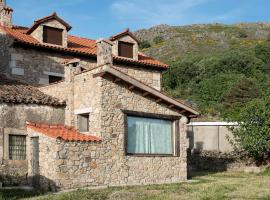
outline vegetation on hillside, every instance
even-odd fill
[[[151,28],[147,30],[142,30],[135,32],[136,36],[143,40],[141,47],[142,51],[147,54],[170,64],[170,68],[163,76],[163,89],[174,97],[188,100],[188,102],[198,107],[200,111],[205,117],[224,118],[232,117],[236,116],[243,107],[249,102],[256,99],[260,99],[270,94],[270,25],[266,23],[259,23],[247,24],[249,23],[232,25],[216,24],[193,25],[187,26],[172,26],[162,25]]]
[[[228,52],[214,54],[206,56],[189,56],[177,62],[173,62],[169,70],[163,74],[163,88],[176,98],[188,99],[191,100],[198,105],[202,114],[220,117],[228,117],[237,114],[239,109],[240,109],[248,102],[255,99],[259,99],[270,94],[270,42],[265,42],[251,48],[227,51]]]

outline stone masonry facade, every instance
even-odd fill
[[[29,28],[12,25],[12,17],[9,26],[3,25],[3,18],[0,18],[0,74],[17,82],[12,88],[8,83],[0,85],[0,94],[12,89],[9,95],[9,99],[0,98],[0,181],[7,185],[30,185],[53,191],[90,186],[116,186],[173,183],[187,180],[187,150],[188,146],[187,131],[187,124],[189,119],[199,114],[196,110],[166,95],[161,92],[161,74],[168,66],[139,52],[137,39],[127,30],[108,39],[94,40],[69,35],[70,25],[54,14],[35,21],[33,26]],[[157,154],[133,155],[127,153],[128,117],[131,113],[136,116],[170,120],[171,126],[172,154],[162,155]],[[9,160],[8,138],[10,134],[22,135],[26,136],[26,160]],[[44,26],[54,27],[54,33],[48,33],[47,37],[57,37],[62,39],[62,45],[44,42]],[[120,42],[132,53],[125,57],[117,54],[125,49]],[[82,121],[87,126],[87,130],[80,131]],[[8,15],[0,10],[6,17],[12,16],[12,9]],[[4,2],[0,0],[0,7],[6,8]],[[25,88],[25,94],[20,94],[20,88]],[[48,101],[42,101],[40,96],[44,97]],[[38,90],[36,96],[31,92]]]
[[[1,161],[0,170],[0,182],[2,182],[4,186],[17,185],[26,185],[28,182],[28,165],[27,160],[10,160],[9,157],[8,141],[10,133],[11,134],[27,136],[26,125],[26,121],[33,121],[47,123],[64,123],[64,108],[55,108],[48,106],[27,105],[5,104],[0,104],[0,163]]]

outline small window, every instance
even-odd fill
[[[53,83],[58,82],[63,80],[63,77],[55,76],[49,75],[49,83]]]
[[[89,130],[89,114],[81,114],[79,115],[78,116],[78,127],[80,132],[88,132]]]
[[[12,160],[25,160],[26,158],[26,136],[16,135],[9,135],[9,159]]]
[[[61,45],[62,45],[63,35],[63,30],[61,29],[45,26],[43,26],[43,42],[52,44]]]
[[[123,57],[132,58],[133,58],[133,45],[135,44],[125,42],[119,41],[118,46],[118,55]]]
[[[136,154],[169,155],[173,155],[173,146],[172,121],[168,120],[160,119],[147,118],[141,117],[128,116],[127,121],[128,119],[128,127],[127,150],[127,154]]]

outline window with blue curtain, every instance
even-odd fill
[[[173,154],[173,149],[172,126],[172,121],[168,120],[160,119],[148,118],[132,116],[127,116],[128,124],[128,128],[127,151],[128,154],[166,154],[170,155]]]

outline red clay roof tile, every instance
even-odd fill
[[[78,132],[74,127],[63,125],[55,125],[43,124],[31,122],[27,122],[27,127],[35,131],[45,135],[49,137],[57,139],[61,139],[68,142],[70,141],[87,142],[101,142],[102,140],[102,138],[96,136],[83,134]]]
[[[118,39],[122,37],[123,36],[128,35],[132,38],[137,42],[139,43],[139,42],[135,36],[130,32],[129,28],[128,28],[122,32],[119,33],[115,35],[110,37],[110,40],[113,41]]]
[[[29,46],[37,47],[55,50],[68,53],[74,53],[80,55],[94,57],[96,57],[97,51],[96,41],[91,39],[88,39],[70,35],[68,37],[68,46],[67,48],[55,45],[45,44],[46,43],[41,43],[30,35],[26,34],[27,31],[25,27],[15,26],[12,28],[1,26],[0,26],[9,36],[15,39],[15,42],[28,45]],[[139,59],[137,60],[132,59],[128,58],[114,56],[114,61],[117,62],[121,62],[130,64],[134,64],[140,66],[152,67],[160,69],[167,69],[168,65],[161,62],[145,55],[141,53],[139,53]]]
[[[12,103],[33,104],[43,105],[58,106],[65,106],[66,104],[65,102],[51,96],[45,94],[39,90],[35,87],[21,82],[17,80],[8,78],[4,75],[0,74],[0,103]]]
[[[53,12],[51,15],[41,18],[35,21],[33,25],[28,29],[27,33],[29,34],[33,32],[40,24],[50,20],[54,19],[58,21],[62,24],[63,24],[67,29],[68,32],[72,27],[66,22],[59,17],[58,16],[56,12]]]

